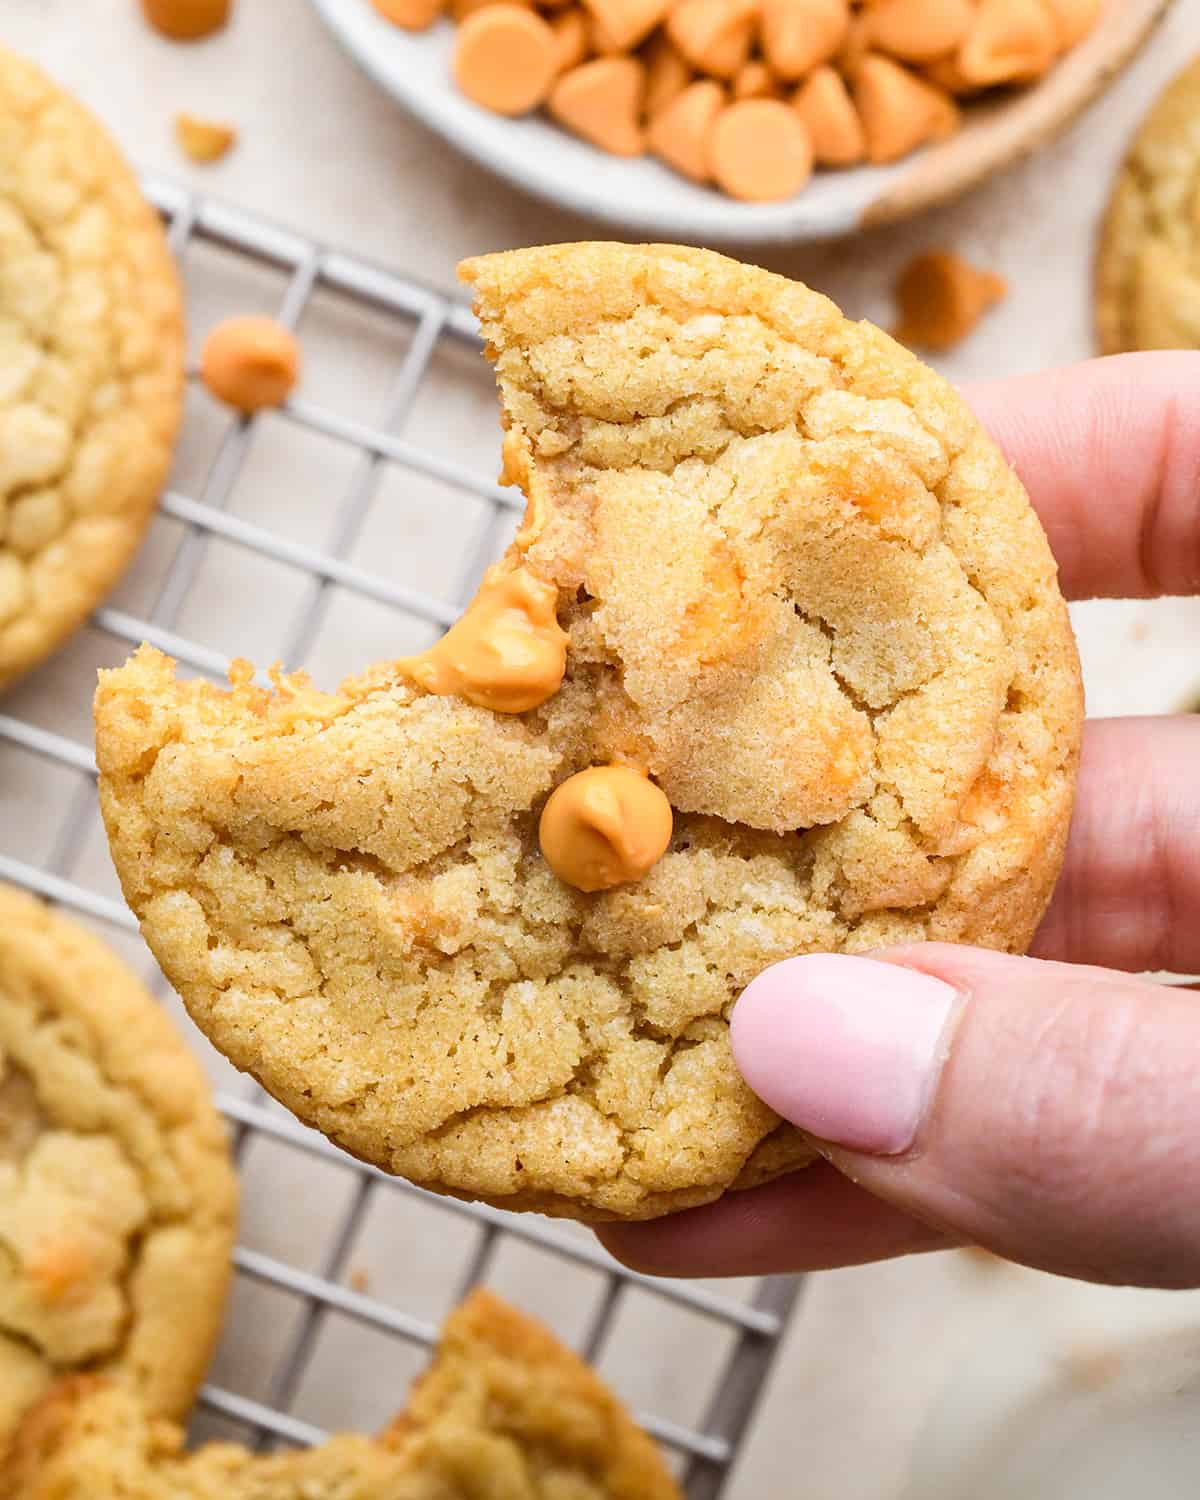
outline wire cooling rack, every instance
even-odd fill
[[[233,650],[337,674],[424,644],[455,619],[483,569],[509,536],[521,502],[493,482],[498,447],[490,375],[483,370],[475,322],[466,304],[162,180],[145,182],[188,280],[192,314],[224,297],[240,312],[249,298],[301,333],[307,359],[320,322],[342,365],[338,399],[322,400],[319,370],[307,371],[300,395],[272,416],[236,421],[192,389],[178,465],[133,578],[59,657],[0,704],[0,875],[83,914],[150,970],[133,917],[118,897],[103,851],[86,714],[95,672],[146,639],[199,674],[223,677]],[[799,1288],[796,1278],[713,1285],[648,1279],[621,1269],[581,1227],[439,1198],[362,1165],[298,1123],[215,1057],[207,1057],[243,1175],[243,1228],[227,1335],[201,1399],[200,1434],[236,1435],[258,1447],[319,1443],[329,1425],[371,1426],[403,1403],[405,1385],[435,1341],[439,1317],[474,1284],[487,1281],[554,1325],[639,1409],[639,1420],[665,1446],[691,1500],[718,1497],[744,1440]],[[346,601],[375,606],[380,650]],[[264,476],[286,473],[288,495],[268,504]]]

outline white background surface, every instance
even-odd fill
[[[0,39],[36,57],[104,116],[137,164],[183,180],[446,288],[460,256],[522,243],[589,236],[595,230],[496,183],[404,117],[339,53],[303,0],[240,0],[236,21],[224,35],[198,46],[172,46],[146,33],[131,0],[0,0]],[[892,1500],[902,1492],[913,1438],[939,1409],[984,1431],[1005,1402],[999,1370],[1036,1371],[1048,1381],[1076,1368],[1074,1356],[1103,1348],[1152,1306],[1159,1322],[1196,1316],[1196,1302],[1073,1289],[964,1256],[945,1256],[821,1277],[813,1285],[732,1491],[733,1500],[803,1494],[806,1500]],[[952,207],[846,246],[769,253],[761,259],[832,294],[852,314],[889,321],[889,289],[898,267],[917,249],[944,243],[1010,278],[1011,297],[942,368],[955,379],[977,379],[1072,361],[1090,353],[1089,273],[1094,225],[1121,147],[1158,86],[1200,46],[1200,4],[1183,0],[1142,59],[1062,141]],[[1200,607],[1177,603],[1091,606],[1078,614],[1093,712],[1149,712],[1176,707],[1200,681]],[[236,152],[216,167],[192,168],[174,149],[170,120],[180,108],[231,121],[243,131]],[[468,444],[494,445],[485,389],[461,399],[447,376],[443,404],[422,413],[433,432],[470,426]],[[368,395],[349,388],[327,394],[349,410]],[[933,1473],[922,1494],[958,1494]],[[299,505],[307,473],[299,464],[290,478]],[[939,1395],[949,1375],[958,1392],[956,1406]],[[364,1423],[383,1415],[374,1399]]]

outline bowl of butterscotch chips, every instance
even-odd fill
[[[542,198],[648,236],[750,243],[830,237],[896,219],[961,191],[1053,135],[1116,77],[1167,8],[1170,0],[312,0],[318,10],[363,68],[427,125],[496,173]]]

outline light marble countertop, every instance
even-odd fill
[[[0,0],[0,38],[35,57],[106,119],[137,164],[446,288],[461,256],[518,244],[588,236],[594,229],[495,182],[409,120],[338,51],[304,0],[242,0],[228,32],[199,46],[171,46],[145,31],[133,0]],[[975,1328],[992,1328],[988,1359],[1017,1368],[1029,1354],[1020,1337],[1023,1321],[1056,1307],[1054,1360],[1080,1342],[1115,1338],[1136,1322],[1128,1294],[1096,1291],[1060,1296],[1050,1280],[954,1255],[815,1278],[733,1485],[730,1500],[803,1494],[806,1500],[899,1500],[915,1438]],[[920,248],[946,244],[1009,278],[1011,295],[968,342],[940,363],[950,378],[965,381],[1071,362],[1091,353],[1089,276],[1094,226],[1122,145],[1157,89],[1200,45],[1200,5],[1182,0],[1141,59],[1064,138],[960,201],[904,226],[861,237],[853,244],[774,251],[762,259],[832,295],[848,312],[888,322],[890,289],[898,268]],[[1090,604],[1076,612],[1093,712],[1155,712],[1178,706],[1200,682],[1200,604]],[[235,122],[243,136],[228,160],[207,169],[188,165],[174,146],[170,122],[180,109]],[[1002,1336],[981,1319],[1000,1294],[1013,1305]],[[1196,1317],[1196,1302],[1187,1299],[1154,1318]],[[997,1405],[982,1397],[971,1410],[983,1431]]]

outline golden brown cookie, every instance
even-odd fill
[[[1106,354],[1141,349],[1200,348],[1200,62],[1198,58],[1174,79],[1146,116],[1118,175],[1102,226],[1096,265],[1096,325],[1101,351]]]
[[[185,1457],[178,1428],[150,1420],[134,1396],[100,1379],[77,1378],[59,1385],[27,1418],[0,1469],[0,1491],[7,1500],[94,1500],[119,1495],[122,1500],[680,1500],[658,1450],[593,1373],[540,1326],[484,1291],[477,1291],[449,1317],[431,1365],[412,1390],[409,1408],[378,1440],[344,1434],[309,1452],[258,1456],[231,1444],[213,1444]]]
[[[242,664],[229,691],[176,679],[173,662],[147,647],[101,680],[96,706],[102,804],[117,870],[150,945],[207,1035],[290,1108],[355,1154],[437,1190],[574,1217],[647,1217],[712,1199],[808,1162],[811,1147],[752,1096],[732,1065],[727,1021],[741,988],[768,964],[799,951],[854,949],[931,938],[1022,950],[1033,934],[1058,872],[1069,818],[1082,715],[1077,655],[1047,543],[1018,480],[953,389],[875,327],[848,322],[830,302],[800,285],[704,251],[594,243],[517,252],[467,263],[504,401],[506,475],[529,493],[527,520],[488,589],[512,572],[532,599],[551,588],[567,643],[565,677],[543,669],[535,708],[496,713],[475,678],[387,662],[325,694],[297,675],[261,691]],[[556,877],[538,849],[538,820],[549,793],[579,770],[617,760],[647,771],[675,809],[670,847],[641,880],[588,894]],[[530,660],[509,610],[504,665]],[[461,655],[476,673],[483,658],[471,631]]]
[[[167,472],[180,415],[183,375],[182,311],[178,282],[159,222],[115,145],[94,117],[29,63],[0,47],[0,689],[55,648],[115,583],[138,545]]]
[[[11,887],[0,886],[0,1446],[24,1410],[66,1371],[102,1371],[135,1392],[155,1417],[185,1414],[206,1366],[223,1314],[236,1212],[236,1189],[224,1135],[201,1071],[153,998],[106,947],[71,922]]]

